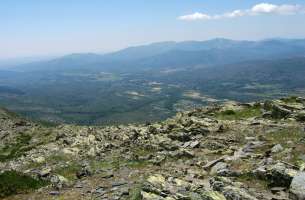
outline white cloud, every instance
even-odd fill
[[[214,20],[228,18],[233,18],[247,16],[251,16],[268,14],[285,15],[290,15],[303,13],[304,15],[304,9],[302,6],[298,5],[292,5],[288,4],[278,5],[266,3],[259,3],[261,4],[254,5],[252,8],[244,10],[234,10],[234,11],[218,15],[209,15],[204,13],[200,13],[198,12],[188,15],[186,15],[178,17],[178,19],[183,20],[191,21],[198,20]]]
[[[258,4],[252,7],[251,11],[254,13],[271,13],[275,11],[275,10],[279,7],[273,4],[263,3],[259,4]]]
[[[189,15],[180,16],[179,19],[182,20],[190,20],[188,21],[197,20],[207,20],[211,19],[211,16],[201,13],[197,12]]]
[[[235,11],[228,13],[227,13],[223,15],[222,14],[222,18],[230,18],[241,17],[247,14],[247,12],[242,10],[235,10]]]
[[[286,4],[282,5],[277,5],[265,3],[255,5],[251,10],[251,13],[254,14],[278,14],[282,15],[291,14],[296,14],[302,11],[302,7],[298,5],[290,5]]]

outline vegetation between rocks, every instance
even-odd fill
[[[216,112],[216,117],[223,120],[239,120],[247,118],[256,117],[261,115],[262,113],[260,109],[260,107],[250,107],[248,108],[244,108],[240,110],[227,110],[217,113]]]
[[[45,186],[48,185],[48,181],[38,180],[33,178],[27,175],[14,171],[7,171],[1,174],[0,175],[0,197],[2,198],[10,195],[29,192],[34,190]]]

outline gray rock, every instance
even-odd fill
[[[194,153],[190,151],[186,150],[182,149],[184,150],[179,150],[172,152],[171,152],[168,154],[172,157],[179,158],[191,158],[195,157]]]
[[[84,163],[82,166],[81,170],[77,172],[76,173],[76,177],[79,179],[83,177],[91,176],[93,173],[93,172],[89,164],[88,163]]]
[[[154,165],[160,166],[162,162],[164,162],[166,159],[166,157],[161,155],[158,155],[156,156],[152,159],[149,161]]]
[[[192,128],[188,130],[192,135],[202,135],[203,136],[211,132],[210,131],[210,130],[206,128],[202,128],[196,127],[197,128]]]
[[[284,149],[281,144],[278,144],[274,146],[271,150],[272,153],[277,153],[283,151]]]
[[[268,168],[267,171],[266,177],[269,182],[269,185],[272,187],[289,187],[293,178],[296,174],[297,173],[295,170],[287,168],[284,163],[279,162],[278,163]]]
[[[105,192],[105,188],[102,186],[100,186],[96,188],[93,192],[93,193],[98,194],[104,194]]]
[[[163,191],[164,188],[166,183],[166,178],[159,174],[155,174],[157,175],[153,175],[147,178],[147,181],[144,183],[142,188],[144,192],[150,193],[154,193],[155,195],[162,196],[166,196]]]
[[[253,141],[249,142],[243,147],[234,152],[234,155],[226,159],[229,160],[236,160],[246,158],[252,156],[255,151],[255,149],[260,147],[264,145],[264,142],[260,141]]]
[[[295,200],[304,200],[305,198],[305,172],[299,172],[293,179],[291,184],[290,187],[290,198],[294,199]]]
[[[243,151],[247,153],[251,153],[255,151],[255,149],[263,146],[264,144],[264,142],[262,141],[250,141],[252,142],[248,142],[243,148]]]
[[[55,196],[59,196],[60,194],[60,192],[58,191],[53,191],[49,192],[49,195]]]
[[[119,187],[125,185],[129,184],[128,183],[128,182],[123,181],[121,182],[116,182],[112,183],[111,187]]]
[[[271,118],[272,116],[272,112],[270,111],[266,111],[268,112],[264,112],[262,115],[263,118]]]
[[[227,199],[223,196],[224,195],[220,193],[215,191],[206,191],[202,193],[201,194],[200,198],[197,199],[200,200],[198,199],[202,200],[225,200]]]
[[[52,170],[49,168],[44,168],[46,169],[42,169],[42,170],[38,172],[39,177],[45,177],[49,176]]]
[[[228,164],[223,162],[218,162],[218,163],[214,165],[211,169],[210,174],[214,175],[217,174],[222,171],[228,169]]]
[[[272,117],[277,119],[281,119],[286,117],[291,114],[291,111],[287,109],[282,107],[282,106],[277,105],[273,105],[272,110]]]
[[[301,103],[305,103],[305,98],[303,97],[297,97],[296,100],[296,102]]]
[[[62,188],[68,185],[68,180],[64,177],[60,175],[53,175],[50,180],[51,184],[52,184],[53,188],[59,189],[63,189]]]
[[[250,141],[255,141],[257,139],[254,137],[245,137],[245,140]]]
[[[204,166],[203,165],[203,169],[206,169],[204,170],[209,169],[215,165],[219,162],[220,162],[224,161],[226,157],[224,156],[220,158],[209,162]]]
[[[84,187],[82,183],[76,183],[74,187],[74,188],[78,188],[79,189]]]
[[[191,140],[190,135],[189,133],[182,132],[174,133],[176,132],[169,134],[168,137],[173,140],[176,140],[182,142],[186,142]]]
[[[277,193],[285,190],[285,188],[283,187],[272,187],[274,188],[270,188],[270,191],[273,193]]]
[[[185,148],[189,148],[187,147],[192,148],[196,148],[200,146],[200,142],[196,140],[197,141],[191,141],[184,143],[183,147]]]
[[[257,198],[249,194],[245,189],[231,186],[226,186],[222,192],[224,196],[225,196],[227,200],[258,200]]]
[[[213,190],[215,190],[223,194],[227,200],[257,200],[257,198],[251,195],[248,191],[243,188],[242,187],[233,185],[236,184],[230,179],[223,177],[215,177],[211,179],[210,180],[210,184]]]

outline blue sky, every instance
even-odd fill
[[[8,58],[47,55],[60,55],[79,52],[105,52],[131,46],[161,41],[205,40],[217,37],[222,37],[234,39],[242,39],[255,40],[274,37],[297,38],[305,38],[305,23],[304,0],[265,0],[261,1],[253,0],[124,0],[27,0],[23,1],[17,0],[1,0],[0,5],[0,59]],[[255,5],[263,5],[254,10]]]

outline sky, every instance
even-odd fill
[[[22,57],[62,55],[71,53],[92,52],[100,53],[114,51],[122,48],[156,42],[165,41],[206,40],[214,38],[225,38],[241,40],[257,40],[276,37],[285,38],[305,38],[305,0],[299,0],[204,0],[45,0],[41,1],[37,0],[1,0],[0,5],[0,59],[5,59]]]

